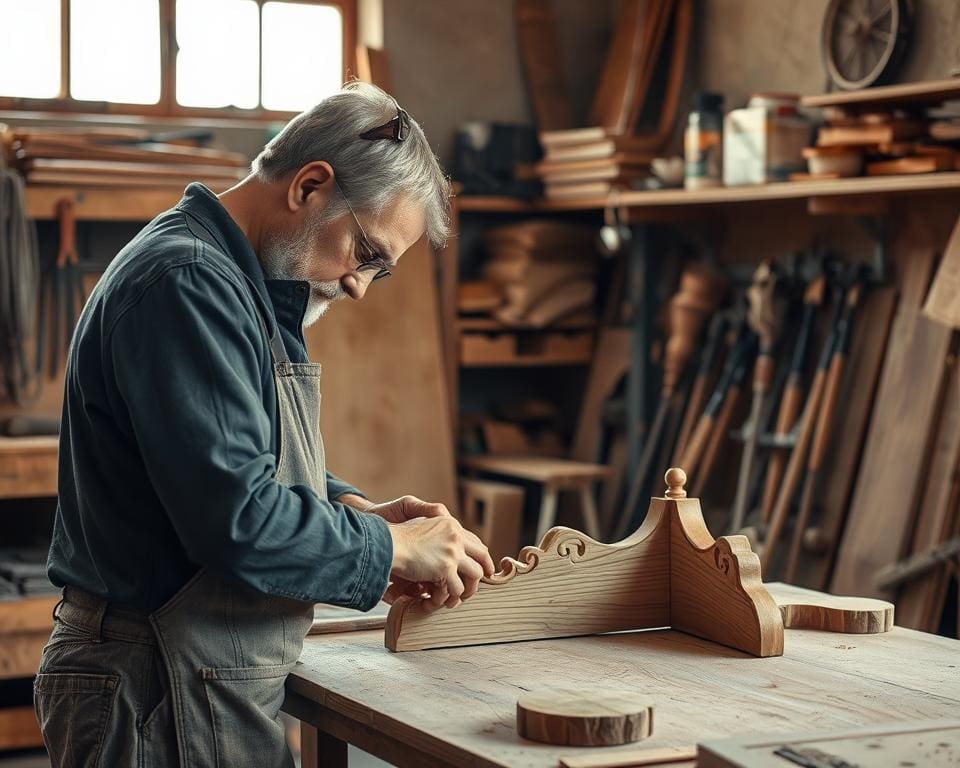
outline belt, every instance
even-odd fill
[[[117,639],[156,644],[156,638],[147,614],[114,606],[102,599],[74,587],[69,586],[64,588],[62,598],[53,611],[54,619],[61,621],[73,628],[89,632],[97,643],[105,639]]]

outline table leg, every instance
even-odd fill
[[[321,731],[305,722],[301,722],[301,768],[348,768],[347,743],[325,732]]]
[[[592,483],[585,483],[580,488],[581,511],[584,519],[586,533],[592,538],[599,541],[601,540],[601,533],[599,519],[597,510],[592,490]]]
[[[558,495],[558,488],[550,484],[545,484],[543,488],[537,530],[537,543],[539,543],[545,533],[554,525],[556,514]]]

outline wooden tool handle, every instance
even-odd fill
[[[738,384],[729,388],[713,428],[709,436],[709,441],[704,451],[702,464],[696,475],[696,481],[692,488],[692,496],[696,498],[700,497],[703,489],[711,473],[731,422],[734,410],[738,401],[741,389]]]
[[[68,262],[76,264],[78,260],[75,241],[76,237],[76,219],[75,206],[73,200],[65,197],[57,201],[56,208],[57,216],[59,223],[59,248],[56,263],[58,267],[63,267]]]
[[[754,369],[753,386],[754,392],[762,394],[768,392],[772,386],[775,370],[775,362],[768,348],[761,351],[756,361]]]
[[[666,345],[663,368],[663,384],[664,398],[673,394],[683,372],[693,354],[697,338],[707,317],[716,305],[717,299],[714,279],[708,270],[694,266],[685,269],[681,276],[679,289],[670,301],[668,306],[670,335]]]
[[[682,460],[678,462],[673,462],[675,466],[683,466],[692,477],[699,466],[700,459],[709,439],[714,422],[714,417],[706,413],[701,416],[693,433],[683,453]]]
[[[845,364],[845,357],[837,354],[832,361],[826,379],[821,409],[812,443],[808,467],[810,472],[816,472],[822,464],[829,442],[836,411]]]
[[[819,368],[813,381],[802,419],[800,435],[792,451],[784,480],[774,508],[765,541],[761,563],[762,570],[768,569],[787,515],[804,467],[808,448],[811,441],[825,382],[825,372]]]
[[[681,459],[688,443],[692,432],[703,407],[706,394],[707,381],[706,376],[698,376],[693,384],[680,431],[675,447],[671,466],[684,466]]]

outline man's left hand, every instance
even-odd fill
[[[451,514],[444,504],[427,502],[411,495],[407,495],[391,501],[369,505],[364,511],[378,515],[389,523],[397,524],[414,519],[447,516]]]

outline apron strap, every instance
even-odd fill
[[[256,290],[249,277],[244,275],[245,280],[250,284],[251,294],[258,311],[261,326],[267,339],[274,364],[290,364],[290,359],[282,340],[279,329],[279,325],[272,316],[268,309],[264,304],[263,300]],[[272,324],[272,333],[269,329]]]

